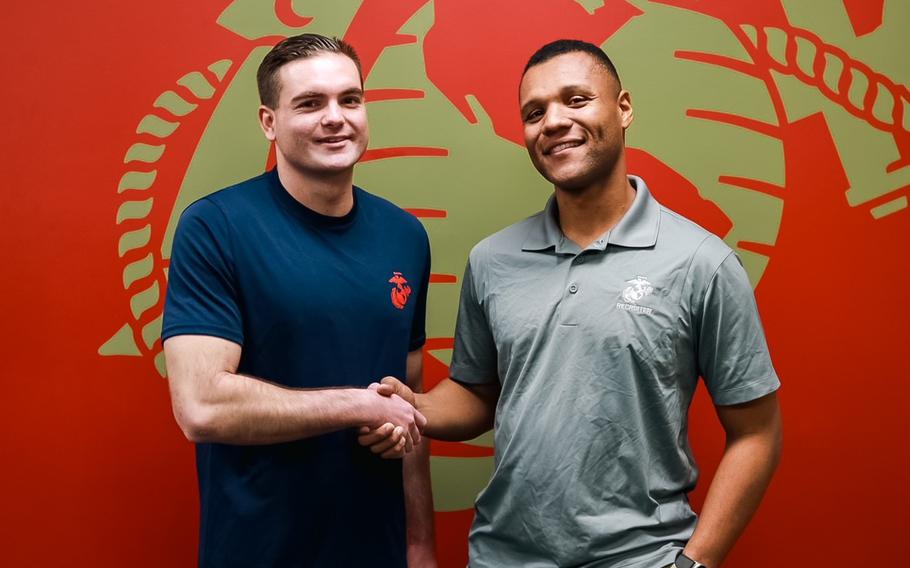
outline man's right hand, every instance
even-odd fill
[[[383,377],[381,382],[369,386],[376,389],[379,394],[386,396],[396,395],[402,398],[416,408],[416,398],[414,392],[405,384],[396,378],[391,376]]]
[[[421,431],[426,424],[426,419],[414,406],[414,396],[410,389],[395,379],[388,377],[382,382],[391,380],[398,384],[374,384],[369,387],[370,404],[375,413],[375,419],[369,424],[361,428],[359,437],[361,445],[368,446],[373,453],[379,454],[384,458],[399,458],[411,451],[421,441]],[[399,392],[406,396],[399,396]]]
[[[417,428],[407,430],[390,422],[386,422],[378,426],[365,426],[360,429],[359,443],[385,459],[400,458],[411,451],[416,444],[420,442],[420,432],[426,424],[426,420],[420,412],[416,410],[416,399],[412,390],[406,385],[394,377],[385,377],[381,383],[370,384],[369,389],[384,398],[392,401],[397,400],[407,403],[419,420],[415,422]]]

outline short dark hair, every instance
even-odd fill
[[[578,52],[586,53],[590,55],[605,69],[616,79],[617,83],[621,85],[620,77],[614,64],[602,49],[598,46],[585,41],[573,39],[560,39],[555,41],[548,43],[537,50],[530,58],[523,71],[522,76],[532,67],[543,63],[557,56],[569,53]]]
[[[338,38],[331,38],[317,34],[307,33],[286,38],[275,45],[262,61],[257,72],[257,84],[261,104],[271,108],[277,106],[281,84],[278,74],[281,67],[295,60],[308,58],[323,53],[337,53],[347,56],[355,63],[362,82],[362,71],[359,57],[351,45]]]

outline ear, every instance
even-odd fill
[[[633,121],[634,117],[630,93],[626,90],[621,90],[618,96],[617,102],[620,112],[621,123],[623,130],[629,127]]]
[[[273,142],[276,138],[275,127],[275,111],[264,105],[261,105],[258,110],[259,124],[265,136],[268,140]]]

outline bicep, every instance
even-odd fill
[[[782,423],[779,402],[775,392],[754,400],[740,404],[724,406],[716,406],[716,412],[729,440],[750,436],[762,436],[777,444],[781,441]]]
[[[456,384],[470,392],[472,396],[480,401],[488,412],[494,413],[500,395],[501,387],[498,381],[490,383],[476,384],[460,383],[453,381]]]
[[[464,383],[449,379],[445,379],[433,391],[439,399],[450,401],[456,407],[461,407],[463,412],[468,412],[474,414],[480,413],[492,416],[495,412],[500,392],[499,382],[478,384]]]

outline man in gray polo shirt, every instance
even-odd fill
[[[769,357],[750,283],[735,253],[718,238],[655,201],[643,179],[626,174],[623,134],[634,118],[629,93],[622,89],[613,64],[596,45],[562,39],[542,48],[529,60],[520,87],[521,116],[531,161],[556,189],[545,210],[482,241],[472,250],[463,281],[450,378],[429,393],[416,395],[416,406],[428,419],[426,435],[449,440],[471,439],[495,425],[495,469],[489,484],[476,501],[476,518],[470,534],[470,565],[480,567],[598,566],[616,568],[718,566],[753,515],[777,465],[782,434],[776,392],[779,382]],[[699,476],[687,438],[687,413],[699,375],[703,377],[727,436],[727,446],[699,518],[689,506],[687,496]],[[415,396],[399,381],[388,377],[378,389],[385,394],[396,393],[414,402]],[[384,452],[394,441],[365,431],[361,442]]]

